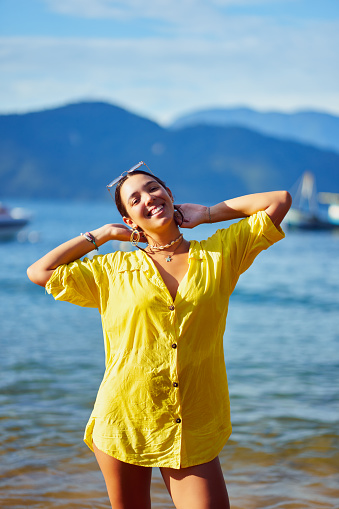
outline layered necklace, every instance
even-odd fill
[[[179,244],[174,248],[172,254],[167,254],[166,261],[167,262],[171,262],[172,260],[172,258],[175,252],[181,244],[181,242],[183,238],[183,234],[181,233],[176,239],[165,245],[161,246],[156,245],[152,245],[148,244],[148,247],[152,249],[153,250],[158,250],[160,251],[168,248],[172,246],[177,243]]]

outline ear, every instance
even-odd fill
[[[123,222],[128,226],[133,229],[137,229],[138,227],[138,225],[130,218],[124,216],[123,218]]]
[[[167,187],[166,186],[166,190],[170,197],[172,201],[173,204],[174,200],[171,190]]]

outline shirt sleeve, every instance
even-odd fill
[[[280,227],[276,227],[269,216],[263,210],[232,225],[229,229],[228,240],[225,247],[229,252],[233,269],[236,273],[240,275],[251,266],[254,260],[259,253],[285,237],[284,233]]]
[[[100,309],[100,286],[104,283],[107,273],[104,269],[104,256],[100,255],[92,259],[76,260],[69,264],[62,265],[55,269],[52,275],[45,286],[47,293],[52,294],[55,299],[69,302],[84,307],[95,307]]]
[[[231,225],[227,230],[223,230],[223,247],[224,257],[229,259],[233,272],[234,279],[232,282],[233,289],[240,275],[249,268],[258,254],[286,236],[280,226],[276,227],[264,210],[259,212]]]

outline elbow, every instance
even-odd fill
[[[27,275],[30,280],[31,281],[36,284],[40,284],[39,281],[39,279],[35,269],[34,270],[34,265],[32,265],[27,268]]]
[[[280,225],[281,221],[282,222],[290,208],[292,204],[292,199],[291,194],[287,191],[281,191],[281,194],[279,202],[277,205],[276,213],[277,217],[277,220],[276,225]]]
[[[51,274],[47,274],[49,275],[39,273],[36,269],[35,269],[34,264],[27,268],[27,275],[30,280],[31,281],[36,284],[40,286],[45,287],[46,284]]]
[[[288,191],[277,191],[274,199],[271,204],[267,207],[266,211],[275,225],[279,226],[283,220],[291,206],[292,202],[292,197]]]
[[[29,266],[27,269],[27,275],[29,279],[33,282],[35,282],[34,277],[34,269],[33,271],[32,266]]]
[[[282,195],[281,202],[284,207],[285,211],[285,215],[287,213],[290,208],[292,204],[292,198],[291,194],[287,191],[282,191]]]

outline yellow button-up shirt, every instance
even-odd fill
[[[224,357],[223,342],[229,298],[241,273],[249,267],[258,253],[284,237],[282,230],[275,227],[266,212],[260,212],[216,232],[207,241],[190,241],[188,270],[179,286],[174,302],[151,258],[142,251],[124,253],[120,251],[60,266],[53,273],[45,288],[58,300],[65,300],[81,306],[97,307],[101,313],[105,347],[106,369],[85,434],[84,440],[92,450],[92,440],[100,450],[122,461],[143,466],[186,467],[210,461],[218,455],[231,433],[230,406]]]

